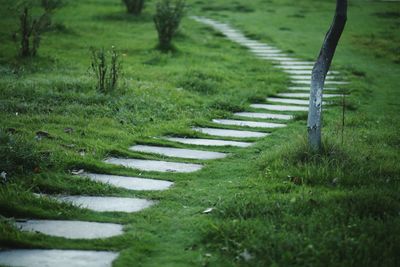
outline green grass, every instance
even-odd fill
[[[121,1],[101,0],[95,1],[68,1],[68,5],[57,12],[54,19],[59,26],[44,35],[38,58],[23,60],[16,56],[16,48],[10,37],[17,20],[5,7],[0,10],[0,74],[1,167],[9,173],[7,183],[0,185],[0,248],[54,248],[122,251],[115,266],[336,266],[398,266],[400,261],[400,206],[399,185],[400,173],[399,96],[399,3],[354,1],[350,3],[348,24],[334,60],[334,68],[341,71],[350,82],[343,145],[341,141],[341,109],[337,106],[324,113],[324,151],[319,155],[311,154],[305,143],[305,116],[301,115],[286,128],[277,130],[250,148],[212,148],[216,151],[232,153],[228,158],[211,162],[188,160],[207,164],[200,172],[189,174],[144,173],[101,163],[102,159],[111,155],[164,160],[161,156],[131,152],[127,148],[135,143],[195,148],[153,138],[166,135],[202,137],[189,129],[191,125],[209,126],[212,118],[230,118],[232,112],[250,110],[247,104],[263,101],[264,97],[283,90],[290,84],[287,75],[277,70],[268,62],[256,59],[248,51],[225,39],[218,33],[188,18],[184,19],[179,33],[174,40],[174,52],[164,53],[157,50],[157,36],[152,20],[155,1],[149,1],[142,15],[138,17],[127,15]],[[230,23],[254,39],[273,44],[299,58],[315,59],[334,11],[334,1],[291,0],[242,2],[227,0],[211,1],[188,1],[188,14],[205,16]],[[126,224],[125,235],[111,239],[90,241],[66,239],[16,231],[6,218],[36,218],[73,219]],[[45,199],[37,199],[32,193],[103,195],[149,198],[160,202],[157,206],[135,214],[113,213],[98,213]],[[95,91],[95,82],[88,74],[90,63],[90,47],[109,48],[114,45],[122,53],[124,75],[120,88],[109,96]],[[72,176],[70,170],[81,168],[96,172],[149,177],[175,181],[173,189],[163,192],[135,192],[111,187]],[[36,131],[47,131],[51,138],[36,139]],[[202,214],[203,209],[214,207],[212,214]],[[9,6],[12,1],[0,0],[1,7]]]

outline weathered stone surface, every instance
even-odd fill
[[[309,105],[309,101],[307,100],[294,99],[282,98],[269,97],[266,99],[268,102],[279,103],[291,104],[298,105],[302,105],[307,106]]]
[[[192,128],[196,131],[206,134],[214,136],[230,137],[243,138],[257,138],[264,137],[270,134],[266,133],[249,131],[220,129],[212,128]]]
[[[291,74],[290,79],[295,80],[311,80],[311,75],[292,75]],[[327,75],[326,78],[326,80],[333,80],[337,77],[331,75]]]
[[[308,111],[308,107],[296,106],[277,105],[261,104],[253,104],[249,106],[253,108],[254,108],[270,110],[277,111]]]
[[[280,97],[298,98],[305,98],[309,99],[310,95],[310,93],[280,93],[276,95]],[[329,98],[342,97],[342,95],[340,94],[328,94],[324,93],[323,96],[325,98]]]
[[[214,119],[213,122],[219,124],[224,125],[243,126],[250,127],[269,128],[276,128],[287,127],[285,126],[287,125],[278,123],[260,122],[250,121],[232,120],[218,119]]]
[[[326,82],[325,80],[325,85],[347,85],[348,83],[349,82],[339,81],[333,81],[327,80]],[[292,82],[295,82],[293,83],[300,84],[311,84],[311,80],[297,80]]]
[[[177,172],[188,173],[197,171],[201,169],[204,165],[187,163],[172,162],[152,160],[129,159],[119,158],[108,158],[104,162],[112,164],[140,170],[144,171],[167,172]]]
[[[118,224],[77,221],[49,220],[28,220],[26,221],[22,221],[16,222],[17,227],[19,227],[22,231],[39,232],[47,235],[66,238],[71,239],[88,239],[107,238],[123,234],[123,226]]]
[[[281,114],[263,113],[247,112],[237,112],[239,113],[234,113],[234,115],[242,117],[252,118],[267,119],[273,119],[284,120],[288,120],[293,119],[293,116],[289,115]]]
[[[80,207],[89,209],[94,211],[103,212],[137,212],[147,208],[155,204],[155,202],[150,200],[141,199],[135,198],[111,197],[80,196],[54,196],[53,198],[63,202],[67,202]]]
[[[164,138],[167,140],[180,143],[193,145],[210,146],[225,146],[244,147],[248,147],[252,145],[254,143],[244,142],[233,141],[221,140],[209,139],[189,138],[180,138],[170,137],[168,138]]]
[[[287,90],[296,91],[310,91],[310,87],[308,86],[292,86],[287,88],[289,89]],[[324,90],[325,91],[338,90],[337,88],[329,87],[325,87]]]
[[[259,57],[264,59],[277,61],[280,62],[295,62],[296,60],[296,59],[288,57],[281,57],[277,56],[279,57],[269,56],[259,56]]]
[[[165,190],[172,186],[173,182],[161,180],[144,178],[132,177],[120,176],[104,174],[85,173],[81,175],[90,179],[91,180],[112,185],[114,186],[131,190],[147,190],[151,191],[152,190],[156,191]]]
[[[294,62],[286,62],[280,63],[280,65],[285,66],[298,66],[296,65],[303,66],[309,66],[313,67],[314,63],[315,62],[305,61],[296,61]]]
[[[309,75],[311,78],[312,70],[285,70],[283,71],[289,74],[296,75]],[[337,71],[330,71],[329,70],[328,75],[336,75],[341,74]]]
[[[278,66],[274,66],[277,68],[287,70],[312,70],[313,66],[303,65],[276,65]]]
[[[119,254],[114,252],[98,251],[89,251],[67,250],[52,250],[30,249],[19,249],[15,250],[6,250],[0,252],[0,264],[8,266],[29,267],[111,267],[113,261],[117,258]]]
[[[202,160],[217,159],[223,158],[227,156],[227,154],[218,152],[204,151],[200,150],[186,149],[166,147],[154,146],[141,145],[137,145],[129,148],[130,150],[140,152],[153,153],[170,157],[186,158],[191,159],[198,159]]]

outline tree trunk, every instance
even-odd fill
[[[338,43],[345,26],[347,19],[347,0],[337,0],[335,15],[331,26],[325,37],[319,56],[313,68],[311,81],[309,110],[307,126],[308,132],[308,138],[311,149],[317,151],[321,149],[321,138],[322,116],[322,104],[324,83],[332,61]]]

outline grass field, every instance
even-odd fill
[[[109,155],[155,159],[163,158],[128,151],[128,147],[134,144],[154,144],[194,148],[188,145],[180,145],[155,138],[166,135],[202,137],[189,128],[194,125],[207,126],[212,118],[230,118],[233,111],[250,110],[248,105],[284,89],[290,84],[288,76],[274,68],[271,63],[256,58],[245,49],[225,39],[218,33],[186,16],[174,41],[174,51],[165,54],[157,50],[157,36],[152,19],[155,1],[148,1],[143,14],[138,17],[128,16],[119,0],[71,1],[56,13],[54,19],[58,26],[44,34],[38,57],[30,59],[20,59],[10,35],[18,26],[18,17],[7,9],[13,1],[0,0],[0,143],[0,172],[7,171],[9,178],[0,185],[0,248],[54,248],[122,251],[114,266],[399,266],[400,262],[400,115],[399,100],[400,46],[400,2],[350,1],[348,23],[333,64],[350,81],[343,140],[341,134],[342,112],[340,104],[324,113],[324,149],[319,156],[309,152],[305,143],[306,116],[300,115],[287,128],[276,130],[250,148],[212,148],[216,151],[232,153],[228,158],[207,163],[202,171],[190,174],[143,173],[101,163]],[[311,60],[316,57],[333,14],[334,1],[291,0],[213,1],[188,1],[187,15],[200,15],[228,23],[244,32],[251,38],[272,44],[300,58]],[[10,225],[10,218],[74,219],[125,224],[125,234],[111,239],[90,241],[65,239],[18,231]],[[159,201],[157,206],[138,213],[99,213],[36,197],[34,193],[141,197]],[[123,78],[118,89],[110,94],[99,94],[95,88],[95,81],[88,74],[90,63],[90,47],[109,49],[114,45],[121,53],[123,65]],[[72,169],[84,169],[88,171],[165,179],[175,182],[173,189],[163,192],[138,192],[119,189],[79,178],[70,174]],[[36,131],[47,131],[51,138],[36,139]],[[215,208],[209,215],[201,212],[210,207]]]

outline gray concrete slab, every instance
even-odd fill
[[[280,93],[276,95],[280,97],[297,98],[304,98],[309,99],[310,95],[310,93]],[[330,94],[324,93],[323,96],[325,98],[329,98],[342,97],[342,95],[340,94]]]
[[[249,131],[235,130],[222,129],[212,128],[203,128],[197,127],[199,128],[193,128],[193,130],[206,134],[214,136],[230,137],[243,138],[257,138],[264,137],[270,134],[266,133]]]
[[[292,86],[287,88],[289,89],[287,90],[296,91],[308,91],[309,93],[310,89],[310,86]],[[338,88],[330,87],[325,87],[324,90],[329,91],[333,91],[338,90]]]
[[[280,65],[285,66],[309,66],[313,67],[314,63],[315,62],[306,61],[302,61],[297,59],[296,61],[292,62],[286,62],[280,63]]]
[[[290,79],[295,80],[311,80],[311,75],[292,75],[291,74]],[[326,80],[335,80],[336,78],[335,76],[331,75],[327,75],[326,78]]]
[[[262,128],[279,128],[286,127],[286,124],[275,123],[265,122],[245,121],[237,120],[217,119],[213,119],[213,122],[217,124],[226,125],[236,126]]]
[[[307,106],[309,105],[309,101],[307,100],[293,99],[285,98],[281,98],[269,97],[265,99],[269,102],[278,103],[292,104],[295,105],[300,105]]]
[[[271,56],[257,56],[260,58],[281,62],[295,62],[296,60],[296,59],[288,57],[281,57],[277,56],[279,57]]]
[[[283,71],[289,74],[296,75],[307,75],[311,76],[312,72],[312,70],[287,70]],[[328,75],[336,75],[341,74],[337,71],[330,71],[329,70]]]
[[[207,139],[193,138],[185,138],[167,137],[169,138],[164,138],[167,140],[184,144],[196,145],[205,146],[223,146],[244,147],[248,147],[254,144],[253,143],[247,142],[230,141],[224,140]]]
[[[147,208],[155,204],[155,202],[150,200],[134,198],[116,197],[108,197],[86,196],[52,196],[52,198],[56,199],[63,202],[67,202],[77,206],[99,212],[137,212]]]
[[[333,81],[327,80],[326,82],[325,80],[325,85],[345,85],[349,84],[348,82],[340,81]],[[293,83],[298,84],[305,84],[309,85],[311,84],[311,80],[297,80],[293,81]]]
[[[274,67],[285,70],[312,70],[313,68],[313,66],[303,65],[278,65]]]
[[[129,148],[130,150],[138,152],[152,153],[170,157],[186,158],[191,159],[198,159],[203,160],[218,159],[226,157],[228,155],[225,153],[207,151],[188,149],[176,148],[156,146],[140,145],[136,145]]]
[[[308,107],[298,106],[277,105],[261,104],[253,104],[249,106],[253,108],[254,108],[270,110],[277,111],[308,111]]]
[[[285,120],[289,120],[293,119],[293,116],[289,115],[281,114],[263,113],[247,112],[237,112],[239,113],[234,113],[234,115],[242,117],[252,118],[265,119],[272,119]]]
[[[144,171],[167,172],[177,172],[188,173],[197,171],[202,169],[203,165],[197,164],[186,163],[174,162],[161,161],[153,160],[148,160],[116,158],[109,158],[104,161],[110,164],[117,165],[140,170]]]
[[[119,224],[78,221],[54,220],[29,220],[25,221],[19,221],[14,224],[23,231],[36,232],[51,236],[62,237],[70,239],[94,239],[107,238],[123,234],[123,226]]]
[[[89,251],[67,250],[53,250],[31,249],[17,249],[15,250],[6,250],[0,252],[0,264],[7,266],[30,267],[111,267],[114,260],[118,257],[119,253],[102,251]]]
[[[161,180],[145,178],[133,177],[120,176],[104,174],[85,173],[80,176],[86,177],[89,179],[94,181],[112,185],[113,186],[123,188],[130,190],[145,191],[157,191],[166,190],[172,186],[173,182]]]

